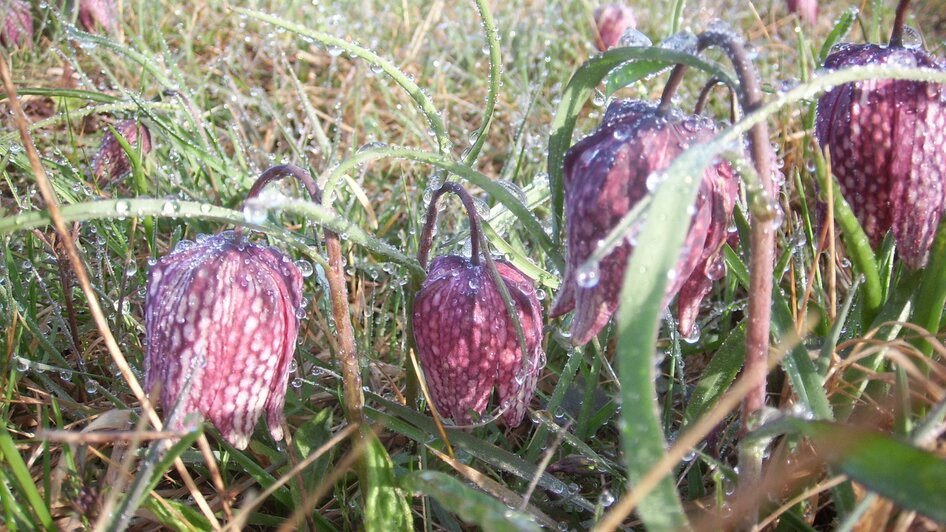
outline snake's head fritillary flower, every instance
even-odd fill
[[[115,0],[79,0],[79,4],[78,21],[82,28],[89,32],[95,32],[98,27],[110,33],[115,31],[117,22],[117,8]]]
[[[818,8],[818,0],[786,0],[787,6],[790,13],[797,13],[801,19],[810,25],[814,25],[817,20]]]
[[[709,118],[683,114],[673,110],[662,112],[655,103],[625,99],[609,106],[600,128],[568,150],[564,167],[568,261],[564,282],[550,312],[553,317],[575,310],[572,326],[572,341],[578,345],[585,344],[605,326],[617,308],[628,257],[634,248],[634,234],[590,269],[586,263],[599,244],[627,213],[658,186],[664,169],[690,145],[707,141],[715,135],[716,125]],[[705,169],[697,199],[692,209],[686,241],[666,293],[666,302],[679,293],[679,330],[686,336],[692,335],[701,301],[725,270],[718,254],[728,237],[728,227],[737,194],[737,185],[729,163],[720,162]]]
[[[830,153],[832,169],[843,194],[861,223],[872,244],[876,246],[891,229],[901,258],[912,269],[926,264],[929,250],[946,204],[946,89],[940,84],[906,80],[878,79],[850,83],[836,87],[822,96],[817,105],[816,135],[822,147]],[[946,70],[942,63],[922,49],[898,45],[844,44],[826,58],[824,68],[831,70],[860,65],[891,65]]]
[[[169,428],[180,430],[184,416],[196,413],[211,421],[228,441],[238,448],[245,448],[261,414],[265,412],[270,433],[276,441],[282,438],[283,409],[288,378],[299,329],[298,310],[302,301],[302,274],[290,258],[274,248],[250,243],[242,236],[226,232],[183,246],[159,260],[149,273],[145,306],[147,345],[145,361],[145,385],[150,390],[158,382],[161,387],[159,402],[167,415],[179,400],[181,411]]]
[[[99,147],[92,161],[93,176],[98,180],[102,180],[106,178],[111,181],[126,175],[131,172],[131,163],[125,151],[111,130],[107,130],[104,134]],[[133,150],[140,148],[142,155],[151,151],[152,145],[150,131],[146,126],[134,120],[129,119],[117,123],[113,128]]]
[[[594,16],[597,32],[597,46],[600,51],[605,51],[620,44],[621,38],[627,30],[635,27],[637,22],[632,9],[622,4],[609,4],[595,9]]]
[[[32,47],[33,31],[33,23],[30,4],[23,0],[9,0],[3,4],[8,8],[5,13],[0,14],[0,44],[8,48],[28,48]]]
[[[475,264],[465,257],[451,255],[438,257],[432,261],[428,276],[414,302],[413,326],[415,339],[430,393],[439,413],[459,424],[471,423],[471,411],[483,415],[494,388],[498,394],[504,420],[511,428],[519,425],[535,392],[539,371],[544,362],[542,346],[542,311],[532,280],[506,261],[496,260],[495,265],[513,301],[524,336],[527,353],[522,353],[515,327],[502,298],[485,265]]]

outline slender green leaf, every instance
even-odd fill
[[[946,221],[942,221],[939,226],[930,253],[929,262],[922,275],[922,279],[916,297],[916,308],[913,321],[934,335],[938,333],[944,308],[946,304]],[[928,357],[933,351],[933,345],[925,339],[917,339],[915,343]]]
[[[633,61],[619,66],[610,72],[607,77],[605,87],[605,95],[610,97],[619,90],[656,72],[666,67],[666,63],[658,61]]]
[[[395,481],[393,465],[386,449],[370,430],[364,430],[363,433],[366,443],[364,466],[367,473],[363,477],[367,485],[363,486],[364,506],[364,530],[371,532],[376,531],[413,531],[411,509],[402,490]]]
[[[713,407],[719,399],[729,388],[743,366],[745,355],[745,323],[742,323],[730,332],[728,336],[705,369],[701,378],[691,396],[690,401],[686,408],[684,418],[687,424],[694,422]]]
[[[408,491],[434,497],[445,508],[456,514],[466,523],[477,526],[486,531],[538,531],[542,529],[527,515],[510,509],[502,502],[482,492],[467,485],[453,477],[441,472],[428,470],[411,473],[402,478],[401,485]]]
[[[839,470],[867,488],[905,508],[914,510],[940,522],[946,522],[946,461],[935,454],[913,446],[886,434],[874,430],[819,421],[804,421],[795,419],[790,422],[799,431],[810,438],[821,456]]]
[[[54,524],[48,508],[36,485],[33,481],[30,473],[4,423],[0,428],[0,459],[9,467],[20,489],[20,493],[28,504],[28,508],[38,520],[37,524],[48,530],[55,530]]]
[[[819,63],[823,63],[829,54],[833,46],[846,36],[850,30],[859,12],[856,7],[850,7],[843,12],[826,38],[820,51],[819,56]]]

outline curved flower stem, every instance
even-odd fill
[[[903,45],[902,40],[905,16],[911,0],[900,0],[897,7],[891,35],[889,42],[889,47],[902,47]]]
[[[746,341],[745,373],[753,380],[754,386],[743,401],[742,415],[743,427],[747,426],[750,419],[764,404],[771,317],[775,239],[774,223],[777,206],[772,199],[776,192],[771,171],[771,164],[774,158],[769,140],[769,132],[765,121],[758,121],[748,132],[750,154],[759,178],[759,203],[769,208],[752,209],[753,224],[750,239],[751,254],[748,323]],[[698,35],[697,50],[701,51],[711,46],[719,47],[725,52],[734,66],[739,82],[736,92],[744,115],[750,114],[762,106],[762,94],[757,73],[740,40],[730,33],[709,31]],[[747,490],[757,482],[761,471],[761,452],[749,452],[740,456],[740,474]],[[669,110],[672,96],[682,80],[687,66],[681,64],[674,68],[663,92],[659,109],[663,111]]]
[[[748,428],[751,417],[764,406],[771,318],[777,206],[773,199],[776,193],[771,164],[774,158],[765,121],[760,121],[753,126],[748,133],[750,155],[759,177],[759,192],[770,208],[752,210],[753,221],[750,238],[750,280],[745,363],[744,372],[754,385],[743,401],[742,412],[743,429]],[[710,46],[719,46],[731,60],[740,83],[737,93],[744,114],[750,114],[762,105],[762,95],[758,75],[741,42],[731,34],[720,32],[704,32],[698,39],[700,49]],[[761,476],[762,449],[751,445],[740,452],[740,483],[749,494]],[[747,522],[755,522],[757,510],[747,511]]]
[[[737,119],[737,107],[738,105],[736,93],[719,78],[713,77],[705,84],[698,96],[697,101],[694,107],[693,114],[696,115],[702,114],[706,102],[713,88],[717,85],[722,85],[730,89],[728,92],[730,97],[730,121],[734,123]]]
[[[324,272],[328,282],[333,314],[338,335],[337,339],[339,351],[338,356],[342,374],[346,416],[351,423],[361,423],[363,419],[364,397],[353,329],[351,322],[347,288],[345,280],[340,240],[336,233],[326,228],[324,232],[325,245],[329,268]],[[310,174],[298,166],[287,164],[272,167],[263,172],[248,192],[246,200],[256,197],[267,184],[290,176],[296,178],[304,185],[314,202],[322,204],[322,192]]]
[[[480,244],[482,232],[479,219],[473,199],[464,188],[454,182],[447,182],[433,193],[428,205],[425,222],[421,235],[417,259],[422,268],[426,269],[433,238],[433,233],[436,226],[438,211],[437,205],[440,197],[447,192],[452,192],[460,198],[467,212],[470,226],[471,250],[471,264],[478,266],[480,262]]]

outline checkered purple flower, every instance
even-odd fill
[[[179,245],[175,251],[161,259],[149,272],[145,305],[147,345],[145,360],[145,385],[150,390],[159,382],[161,389],[157,402],[162,406],[166,416],[180,400],[182,411],[169,428],[180,429],[185,416],[196,412],[213,423],[230,443],[241,449],[246,447],[260,415],[265,412],[270,433],[276,441],[282,438],[283,408],[289,373],[299,329],[297,311],[302,301],[302,275],[290,258],[274,248],[250,243],[241,235],[227,232],[187,245]]]
[[[888,231],[892,231],[897,243],[898,254],[909,267],[918,268],[924,266],[946,203],[946,92],[943,85],[909,80],[879,79],[849,83],[832,89],[820,98],[817,108],[816,135],[823,148],[830,152],[833,173],[843,194],[861,223],[872,244],[876,246]],[[860,65],[896,65],[942,70],[946,69],[940,61],[923,50],[895,45],[847,44],[841,46],[826,59],[824,67],[831,70]]]
[[[642,101],[624,100],[612,103],[598,129],[571,148],[566,155],[564,171],[568,257],[564,283],[553,305],[551,316],[556,317],[575,309],[572,325],[572,341],[578,345],[587,343],[606,325],[617,308],[628,257],[634,249],[633,235],[602,260],[591,275],[582,269],[599,244],[628,212],[645,197],[656,184],[661,172],[690,145],[707,141],[715,135],[716,127],[711,119],[699,116],[688,116],[672,110],[662,113],[656,104]],[[679,329],[685,336],[692,333],[702,300],[725,270],[719,252],[726,239],[737,192],[737,184],[729,163],[720,162],[705,169],[697,199],[694,206],[684,247],[666,294],[667,302],[679,293]]]
[[[519,425],[534,394],[544,355],[542,348],[542,310],[532,280],[506,261],[495,260],[496,267],[514,303],[524,336],[527,353],[522,354],[515,327],[499,291],[484,265],[456,255],[436,257],[431,263],[428,276],[414,302],[413,326],[415,339],[430,393],[439,413],[459,424],[471,423],[471,411],[483,415],[495,387],[506,424],[513,427]]]

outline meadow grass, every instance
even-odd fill
[[[512,430],[493,423],[442,432],[417,390],[418,372],[409,335],[410,303],[423,273],[415,259],[428,196],[445,175],[460,182],[479,200],[492,253],[506,257],[535,279],[546,309],[561,283],[564,248],[553,233],[549,181],[549,137],[569,79],[596,51],[591,2],[491,3],[503,63],[490,87],[490,49],[474,2],[246,2],[203,1],[191,3],[124,1],[117,35],[87,35],[56,9],[37,10],[35,47],[6,54],[32,135],[110,330],[133,375],[142,380],[144,293],[149,267],[180,243],[242,224],[312,268],[303,294],[308,302],[285,405],[290,441],[274,442],[261,424],[246,451],[234,449],[208,424],[187,435],[173,434],[171,448],[153,453],[151,426],[105,340],[57,233],[48,225],[38,185],[4,95],[0,153],[3,261],[0,277],[0,317],[6,353],[1,359],[0,497],[7,529],[72,528],[198,529],[226,527],[338,530],[383,528],[400,510],[384,496],[408,501],[410,526],[423,530],[591,528],[631,492],[649,529],[662,527],[651,515],[673,511],[659,496],[647,497],[661,467],[692,527],[742,527],[743,513],[759,508],[753,524],[788,530],[926,526],[943,516],[941,467],[925,477],[880,468],[878,463],[936,465],[934,449],[942,430],[944,379],[941,344],[907,323],[924,278],[895,262],[890,240],[876,253],[876,284],[864,283],[846,232],[821,233],[837,211],[823,207],[827,167],[812,143],[813,94],[791,100],[766,116],[784,185],[775,200],[785,214],[776,229],[773,366],[767,385],[769,408],[748,428],[738,416],[738,401],[749,385],[737,379],[745,352],[750,201],[736,215],[741,244],[726,249],[727,273],[704,303],[697,336],[681,339],[668,316],[655,339],[627,339],[611,328],[585,347],[571,347],[567,318],[545,323],[546,364],[526,423]],[[705,1],[684,4],[682,26],[699,32],[720,18],[746,37],[768,101],[787,97],[818,70],[822,45],[849,4],[826,1],[816,28],[801,27],[780,2]],[[336,326],[324,271],[322,227],[340,233],[367,417],[381,444],[359,444],[345,418]],[[144,156],[132,145],[133,174],[116,181],[93,179],[90,162],[108,125],[124,118],[137,118],[150,128],[155,150]],[[265,168],[285,162],[306,167],[329,189],[333,212],[308,203],[300,186],[279,185],[284,199],[261,214],[241,212],[248,187]],[[447,201],[432,252],[469,252],[469,229],[459,202]],[[895,6],[864,1],[845,40],[885,40]],[[917,4],[907,24],[921,28],[929,51],[944,55],[946,15],[932,2]],[[669,34],[674,3],[636,5],[640,30],[657,42]],[[737,490],[739,449],[758,446],[766,465],[757,493]],[[596,82],[577,119],[574,141],[593,129],[603,114],[607,85]],[[666,76],[654,73],[619,90],[614,96],[658,99]],[[630,389],[627,360],[616,356],[634,349],[648,352],[642,389]],[[673,103],[689,111],[707,76],[697,72],[687,78]],[[656,400],[660,436],[629,421]],[[654,462],[627,464],[627,448],[658,442]],[[877,445],[835,457],[825,443],[848,438]],[[717,88],[707,108],[719,120],[729,120],[728,94]],[[611,513],[625,527],[644,527],[636,514]],[[364,462],[375,464],[371,485],[355,471]],[[878,307],[867,313],[871,300],[865,284],[878,288]],[[488,129],[479,135],[490,102],[496,103]],[[705,58],[726,65],[724,55],[710,51]]]

